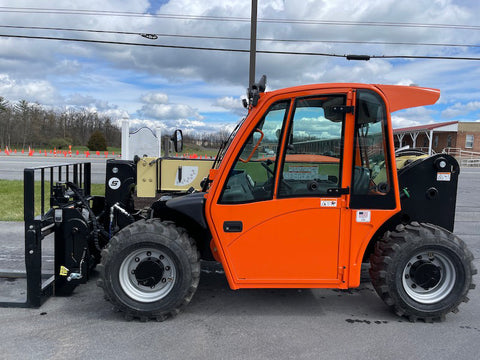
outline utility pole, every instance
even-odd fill
[[[257,0],[252,0],[251,13],[251,25],[250,48],[250,57],[249,80],[249,89],[254,84],[255,80],[256,53],[256,48],[257,26]]]

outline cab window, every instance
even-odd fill
[[[283,197],[324,196],[338,196],[334,190],[339,188],[341,183],[341,162],[343,150],[343,142],[342,137],[345,114],[338,110],[339,106],[346,104],[344,95],[329,95],[323,96],[296,99],[293,118],[290,127],[284,161],[281,173],[278,196]]]
[[[387,115],[384,103],[381,97],[372,91],[368,90],[358,90],[356,105],[354,163],[352,178],[352,186],[351,207],[356,208],[391,209],[395,208],[395,201],[393,192],[391,167],[388,156],[389,142],[387,124]]]
[[[278,151],[284,122],[288,113],[289,101],[281,101],[272,105],[254,129],[243,146],[242,150],[230,172],[221,196],[219,202],[223,204],[231,204],[244,203],[272,199],[274,186]]]

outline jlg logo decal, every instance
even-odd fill
[[[108,183],[109,187],[113,190],[115,190],[119,189],[121,185],[121,180],[116,177],[112,177],[109,181]]]

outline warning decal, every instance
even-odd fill
[[[451,173],[449,172],[438,172],[437,175],[437,181],[450,181],[451,179]]]
[[[371,212],[366,210],[358,210],[356,213],[356,222],[361,223],[370,223],[371,219]]]

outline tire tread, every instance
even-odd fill
[[[123,313],[124,318],[128,321],[136,319],[142,322],[152,320],[160,322],[175,316],[190,302],[194,295],[198,286],[200,277],[200,257],[194,239],[191,238],[185,229],[177,226],[172,222],[162,221],[158,219],[139,220],[138,221],[126,227],[116,234],[102,251],[101,256],[101,261],[97,268],[101,276],[97,281],[97,286],[102,287],[106,299],[111,302],[114,308],[118,311]],[[166,311],[142,311],[129,307],[120,300],[112,289],[112,282],[109,278],[106,270],[116,259],[116,255],[127,246],[134,244],[136,238],[134,235],[140,233],[152,233],[160,236],[168,242],[175,242],[180,246],[187,256],[191,270],[191,282],[186,292],[183,297],[178,303],[178,305]]]
[[[380,297],[398,316],[405,317],[410,321],[414,322],[420,320],[425,322],[442,321],[445,319],[445,315],[450,312],[458,312],[458,307],[460,303],[468,301],[468,290],[476,287],[471,278],[478,272],[472,263],[473,255],[468,249],[465,243],[458,237],[444,229],[432,224],[413,222],[407,225],[400,225],[393,231],[385,233],[382,239],[377,242],[373,253],[370,258],[371,267],[370,270],[370,275],[373,286]],[[394,276],[394,263],[397,256],[402,256],[406,248],[414,244],[417,246],[422,246],[426,240],[430,244],[439,244],[447,242],[453,243],[458,249],[462,249],[460,253],[462,262],[466,270],[465,286],[457,300],[447,309],[439,314],[435,313],[430,314],[410,308],[403,301],[399,301],[397,294],[390,285]]]

